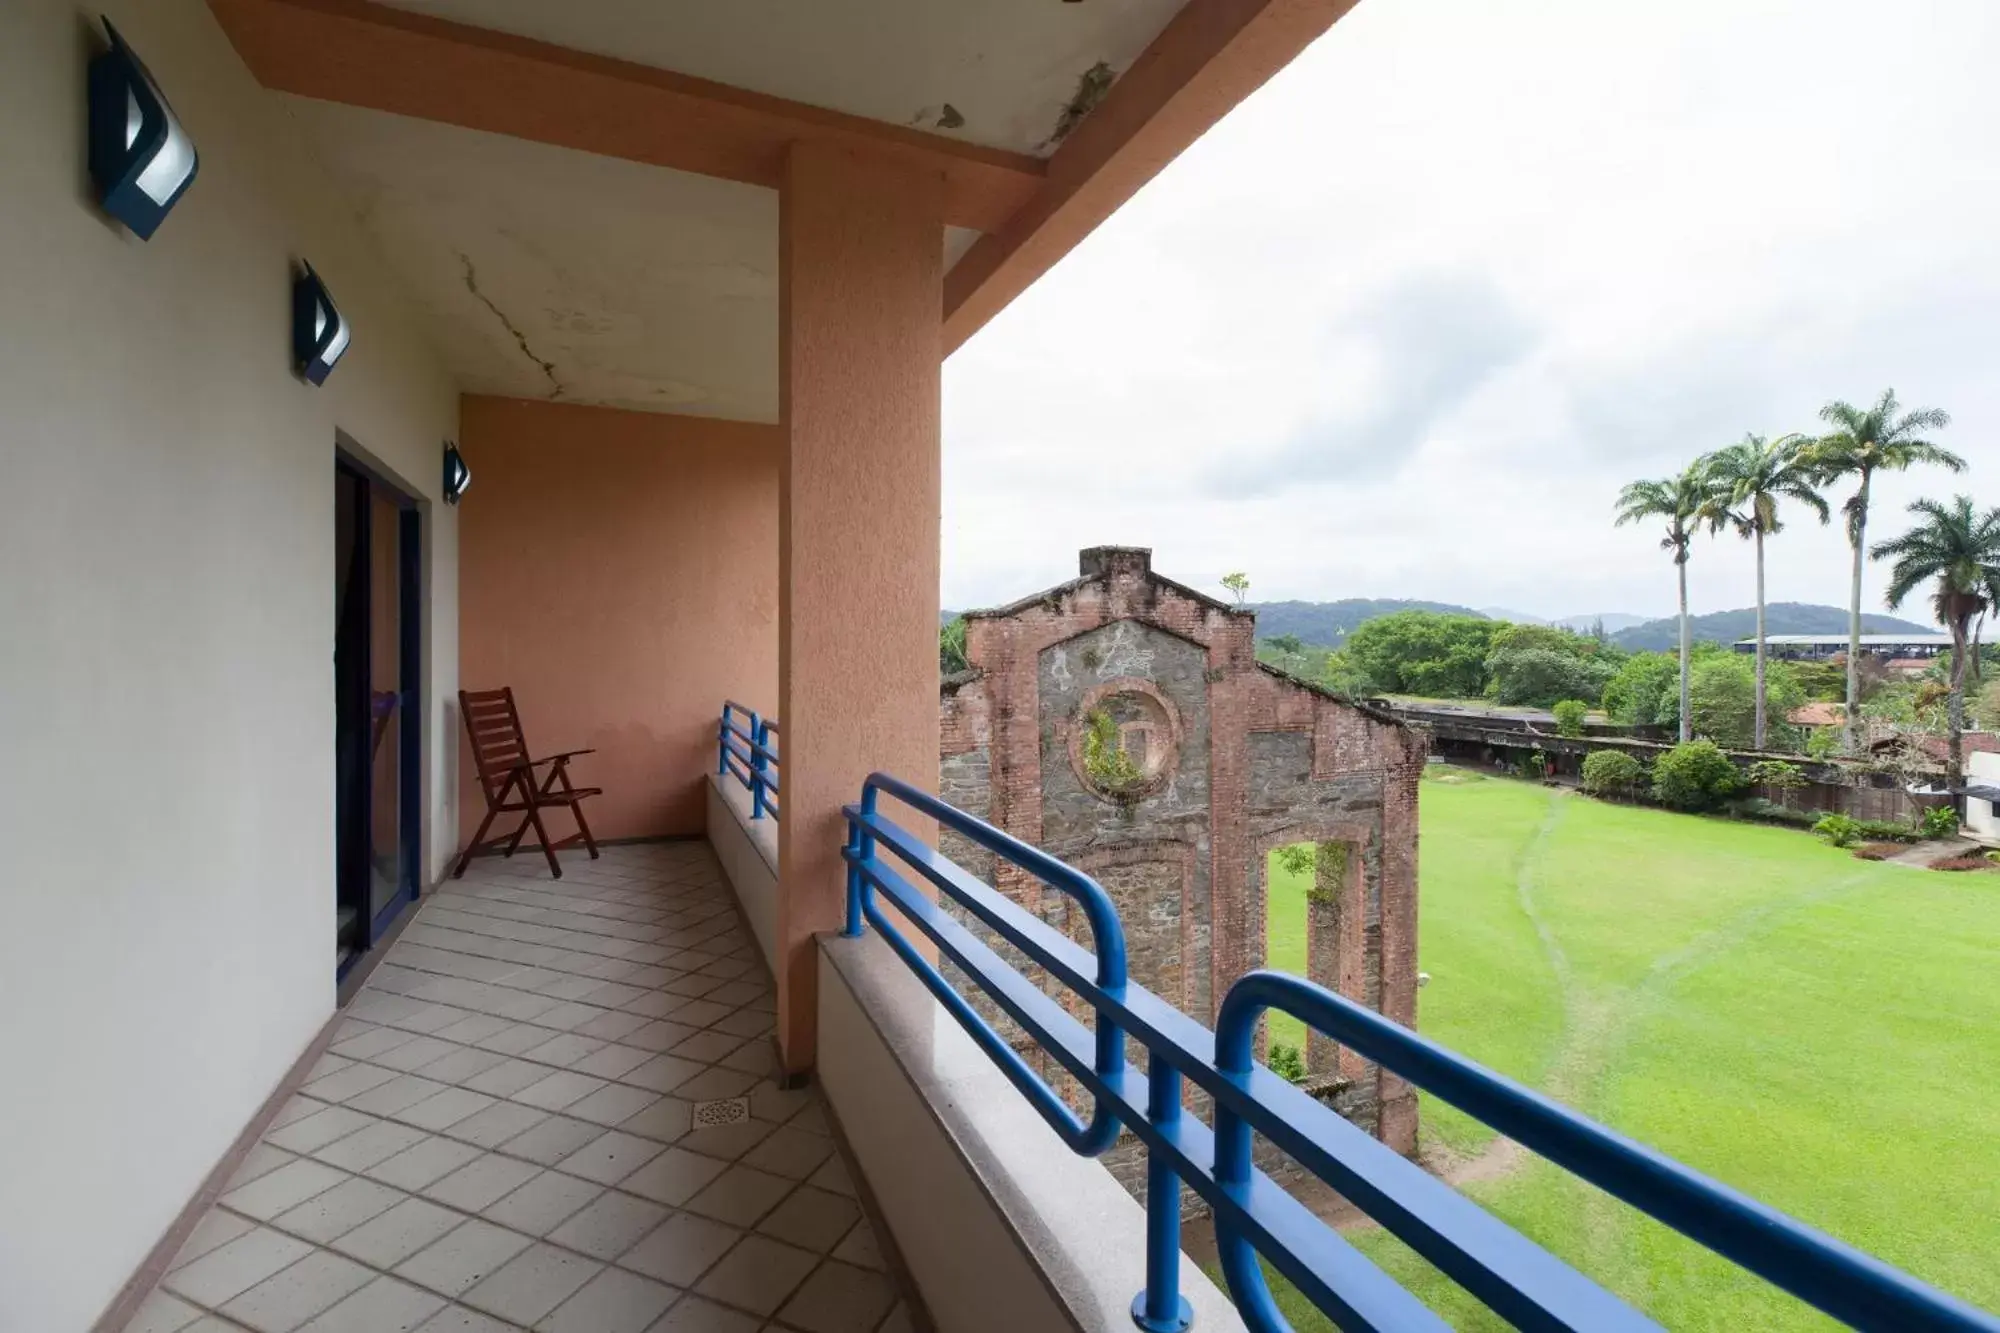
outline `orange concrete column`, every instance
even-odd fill
[[[810,1069],[816,1051],[816,932],[838,929],[844,912],[841,805],[856,800],[865,775],[880,768],[935,792],[939,772],[938,625],[940,518],[940,417],[943,181],[880,159],[804,142],[790,149],[781,189],[781,413],[787,440],[780,503],[780,719],[783,730],[778,933],[778,1036],[787,1073]]]

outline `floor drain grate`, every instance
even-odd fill
[[[704,1128],[735,1124],[748,1120],[750,1116],[749,1100],[744,1097],[729,1098],[695,1102],[691,1115],[695,1128]]]

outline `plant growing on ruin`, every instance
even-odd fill
[[[1336,905],[1339,888],[1346,880],[1349,864],[1350,849],[1348,844],[1339,842],[1320,843],[1315,852],[1315,872],[1313,884],[1307,889],[1307,903],[1331,908]]]
[[[1298,1047],[1288,1042],[1271,1042],[1266,1063],[1272,1072],[1295,1084],[1303,1082],[1307,1074],[1304,1060]]]
[[[1296,876],[1312,872],[1315,866],[1316,850],[1313,843],[1300,843],[1281,847],[1276,854],[1280,868],[1287,874]]]
[[[1105,792],[1118,795],[1139,784],[1145,778],[1120,743],[1116,722],[1107,710],[1094,708],[1086,717],[1083,739],[1084,768],[1092,783]]]
[[[1577,738],[1585,735],[1585,725],[1589,704],[1579,699],[1565,699],[1554,704],[1552,710],[1558,735],[1567,738]]]
[[[1243,606],[1250,585],[1247,573],[1239,572],[1226,573],[1220,580],[1222,586],[1233,595],[1237,606]]]

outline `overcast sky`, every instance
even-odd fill
[[[1248,570],[1254,598],[1421,597],[1544,615],[1673,611],[1673,573],[1652,529],[1612,528],[1612,502],[1623,481],[1665,473],[1744,434],[1811,429],[1820,404],[1895,387],[1906,404],[1946,407],[1955,421],[1940,437],[1974,465],[1961,479],[1934,471],[1878,482],[1873,531],[1899,532],[1909,498],[1961,489],[2000,504],[2000,2],[1982,0],[1365,0],[1326,37],[1195,146],[945,365],[944,605],[992,605],[1075,575],[1075,550],[1099,542],[1152,546],[1162,573],[1213,591],[1225,570]],[[1845,603],[1846,549],[1840,534],[1797,512],[1770,550],[1770,599]],[[1748,542],[1704,539],[1689,569],[1696,611],[1749,606],[1754,591]],[[1882,576],[1871,571],[1867,607],[1879,610]]]

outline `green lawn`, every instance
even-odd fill
[[[1611,805],[1525,783],[1493,779],[1423,784],[1420,965],[1432,976],[1419,998],[1425,1033],[1854,1244],[1987,1307],[2000,1307],[2000,875],[1952,875],[1858,861],[1795,831]],[[1542,1162],[1531,1158],[1466,1192],[1673,1329],[1782,1330],[1832,1326],[1738,1270]],[[1461,1328],[1505,1328],[1385,1233],[1363,1229],[1352,1238]],[[1303,890],[1273,867],[1271,965],[1303,972]],[[1427,1097],[1422,1111],[1426,1150],[1446,1158],[1473,1158],[1491,1143],[1490,1132]],[[1309,1311],[1293,1310],[1299,1329],[1329,1327]]]

